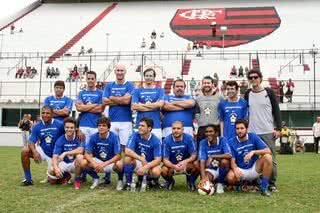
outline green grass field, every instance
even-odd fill
[[[182,176],[177,177],[176,185],[173,191],[169,192],[163,190],[157,191],[148,191],[144,193],[120,192],[115,191],[116,175],[113,175],[112,185],[107,187],[102,186],[98,189],[93,191],[89,189],[90,182],[82,185],[81,191],[75,191],[71,185],[65,186],[57,185],[41,184],[38,182],[45,177],[46,164],[37,165],[32,163],[32,172],[35,185],[30,187],[23,187],[19,185],[23,174],[20,163],[20,149],[11,147],[0,147],[0,157],[1,161],[0,174],[0,212],[184,212],[192,210],[192,212],[320,212],[320,156],[312,153],[289,155],[278,155],[279,172],[278,185],[279,192],[274,194],[271,198],[261,196],[255,193],[245,193],[227,192],[222,195],[204,196],[188,192],[185,186],[185,178]]]

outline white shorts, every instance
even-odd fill
[[[43,150],[40,145],[36,145],[35,148],[36,146],[36,151],[40,154],[41,158],[42,161],[46,161],[48,165],[48,171],[49,171],[52,165],[51,166],[52,160],[52,158],[51,158],[45,154]]]
[[[110,173],[108,172],[113,172],[114,170],[113,171],[114,163],[113,163],[111,164],[110,164],[104,167],[103,170],[105,172]],[[93,158],[97,163],[101,163],[104,161],[101,161],[101,160],[97,158]]]
[[[73,173],[75,172],[75,164],[74,162],[68,163],[67,163],[63,161],[61,162],[60,162],[58,166],[61,170],[62,172],[66,172]]]
[[[172,127],[167,127],[163,129],[163,137],[166,137],[172,133]],[[184,129],[184,133],[191,135],[193,138],[193,128],[191,127],[183,127]]]
[[[135,167],[134,171],[136,172],[138,169],[142,167],[142,162],[138,160],[135,160]],[[148,171],[145,172],[148,173]]]
[[[96,128],[84,127],[80,127],[81,132],[85,135],[85,143],[88,144],[90,139],[90,136],[98,132],[98,129]]]
[[[152,133],[160,140],[161,143],[162,139],[162,132],[160,128],[158,129],[152,129]],[[135,132],[139,131],[137,130],[139,129],[134,129]]]
[[[260,175],[256,170],[256,163],[254,163],[254,164],[251,168],[247,169],[245,169],[239,168],[239,169],[243,175],[242,177],[244,181],[245,180],[251,181],[257,179]]]
[[[219,169],[205,169],[206,172],[210,173],[213,177],[214,180],[218,178],[219,176]]]
[[[111,122],[111,126],[110,131],[114,132],[115,133],[119,136],[120,140],[120,144],[126,146],[128,142],[128,140],[132,133],[132,122]]]

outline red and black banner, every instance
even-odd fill
[[[257,40],[270,34],[280,26],[281,20],[275,8],[273,7],[246,7],[244,8],[211,8],[189,9],[178,9],[170,24],[171,30],[181,37],[190,41],[195,42],[193,41],[201,42],[208,46],[217,47],[226,47],[237,46]],[[212,25],[213,22],[216,22],[215,31],[213,34]],[[220,27],[224,26],[228,29],[224,32],[221,32]]]

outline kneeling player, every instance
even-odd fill
[[[124,189],[134,191],[135,189],[135,184],[132,180],[134,170],[138,176],[138,189],[140,186],[140,191],[143,192],[146,190],[146,176],[148,175],[152,178],[156,178],[160,177],[161,172],[160,165],[162,156],[160,140],[151,132],[153,127],[153,120],[149,118],[142,118],[139,123],[138,131],[133,134],[129,140],[125,152],[126,156],[124,160],[124,171],[126,178],[126,185]]]
[[[268,190],[268,184],[272,171],[272,158],[270,149],[267,146],[255,133],[247,133],[248,126],[248,122],[245,120],[239,120],[235,122],[237,136],[229,140],[229,144],[232,152],[231,169],[227,176],[228,182],[230,185],[241,184],[242,181],[252,181],[259,178],[261,176],[260,180],[261,180],[260,188],[262,196],[271,196],[271,194]]]
[[[51,163],[53,150],[56,140],[64,133],[63,123],[54,119],[53,118],[53,109],[49,106],[43,106],[41,112],[41,116],[42,120],[36,124],[32,129],[30,137],[28,142],[28,146],[23,148],[21,152],[21,161],[25,176],[25,180],[23,181],[23,185],[26,186],[33,185],[33,183],[30,168],[30,158],[33,158],[36,163],[40,163],[42,161],[47,161],[48,165],[48,172],[51,167]]]
[[[224,193],[224,186],[225,178],[228,172],[230,163],[231,155],[231,151],[227,139],[223,137],[219,137],[219,127],[216,125],[210,125],[206,127],[205,134],[206,138],[200,141],[199,150],[200,169],[201,177],[201,182],[208,180],[213,183],[217,182],[217,193]]]
[[[62,178],[59,182],[63,184],[67,183],[67,182],[71,177],[70,173],[75,173],[76,167],[79,171],[79,165],[75,165],[75,158],[83,158],[84,145],[76,136],[76,122],[73,118],[69,117],[64,120],[64,125],[65,135],[62,135],[57,141],[53,152],[52,165],[52,169],[50,172],[51,178],[55,179],[55,177]],[[76,175],[74,185],[77,190],[80,186],[77,185],[80,177]]]
[[[194,141],[191,135],[183,133],[183,123],[180,121],[175,121],[172,125],[172,134],[168,135],[164,140],[163,145],[163,164],[161,173],[163,177],[166,181],[166,189],[171,190],[175,183],[173,175],[178,173],[182,173],[187,175],[187,186],[190,191],[196,191],[195,181],[199,173],[199,166],[197,160],[197,153]]]
[[[102,172],[110,172],[115,171],[118,173],[119,177],[117,188],[122,188],[122,181],[120,177],[122,177],[122,167],[120,162],[121,158],[121,150],[120,146],[119,137],[114,133],[110,131],[110,121],[107,117],[101,116],[98,121],[98,133],[93,134],[90,138],[88,143],[85,148],[85,159],[77,159],[78,162],[82,169],[85,169],[89,175],[93,177],[93,183],[89,189],[95,189],[99,184],[99,177],[97,173]],[[80,180],[77,184],[80,186]]]

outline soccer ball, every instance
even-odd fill
[[[60,178],[52,175],[48,172],[47,171],[48,179],[49,183],[53,185],[55,184],[59,184]]]
[[[199,181],[198,188],[198,193],[201,195],[210,195],[210,196],[214,194],[215,193],[215,189],[214,184],[207,180],[208,181],[200,182]]]

